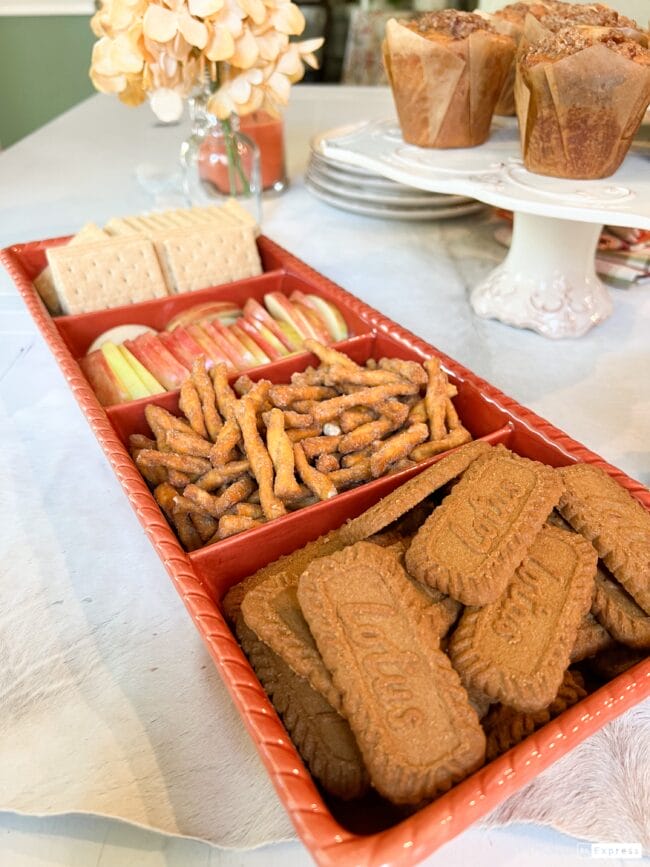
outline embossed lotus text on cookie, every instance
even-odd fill
[[[299,581],[298,599],[324,661],[342,697],[343,712],[355,736],[375,789],[394,803],[416,803],[446,789],[482,764],[486,739],[458,677],[445,655],[438,648],[438,636],[421,616],[422,606],[428,604],[406,578],[404,571],[390,553],[370,543],[360,542],[335,554],[312,562]]]
[[[538,535],[503,596],[480,610],[466,610],[450,642],[449,655],[467,688],[480,690],[491,698],[521,711],[536,711],[549,705],[557,693],[583,618],[591,605],[597,556],[592,546],[582,536],[546,525]]]
[[[473,463],[450,494],[417,533],[406,556],[406,568],[415,578],[436,588],[467,605],[478,606],[491,602],[499,597],[561,494],[561,482],[552,469],[541,464],[514,455],[500,446]]]
[[[563,516],[575,529],[592,542],[604,564],[646,613],[650,615],[650,513],[610,476],[599,468],[585,464],[577,464],[559,470],[565,489],[559,508]]]

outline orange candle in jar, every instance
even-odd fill
[[[260,151],[262,186],[264,190],[269,189],[279,182],[285,180],[284,142],[283,135],[283,118],[276,118],[263,111],[257,111],[240,118],[240,130],[254,140]]]

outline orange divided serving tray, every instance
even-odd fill
[[[520,454],[558,467],[582,460],[601,466],[649,510],[650,492],[557,429],[435,349],[316,272],[264,236],[257,240],[264,268],[263,276],[196,292],[94,313],[51,318],[33,287],[32,280],[46,264],[45,249],[67,238],[17,245],[0,251],[0,256],[53,353],[140,520],[191,615],[235,703],[301,839],[320,865],[413,865],[474,822],[611,719],[650,695],[650,657],[644,660],[593,693],[442,796],[408,817],[372,801],[344,803],[323,795],[312,780],[220,611],[220,601],[231,586],[252,572],[361,513],[394,488],[440,458],[434,458],[400,473],[379,479],[246,532],[188,554],[182,548],[129,455],[127,445],[130,433],[149,433],[143,410],[149,401],[177,412],[177,391],[106,408],[101,407],[77,363],[97,335],[115,325],[135,321],[161,330],[172,316],[199,301],[220,299],[240,302],[273,290],[289,293],[296,288],[323,296],[338,305],[353,336],[336,345],[358,361],[385,356],[422,360],[436,353],[458,393],[454,402],[461,418],[475,438],[503,444]],[[262,377],[287,383],[291,373],[317,361],[306,352],[247,371],[253,380]]]

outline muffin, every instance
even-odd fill
[[[522,90],[522,99],[518,93],[517,106],[524,164],[531,172],[557,177],[587,179],[607,177],[616,171],[626,154],[650,101],[650,51],[621,31],[597,28],[591,33],[565,27],[529,46],[519,58],[518,77]]]
[[[629,36],[642,44],[647,45],[647,38],[635,21],[600,3],[586,5],[562,2],[558,0],[531,0],[531,2],[514,2],[493,13],[489,18],[495,29],[511,36],[518,47],[518,54],[525,50],[529,44],[568,26],[583,28],[601,27],[621,29]],[[515,95],[518,89],[515,85],[516,57],[495,107],[495,115],[512,116],[516,115]]]
[[[531,15],[536,19],[550,12],[550,6],[542,2],[517,2],[508,5],[490,15],[491,22],[497,31],[511,36],[518,48],[523,35],[525,23],[527,16]],[[516,57],[514,57],[495,107],[495,114],[502,116],[514,116],[516,112],[514,92],[516,64]]]
[[[471,147],[482,143],[488,138],[494,107],[514,57],[515,45],[511,37],[498,33],[486,19],[476,14],[444,9],[407,21],[388,20],[384,45],[384,59],[404,140],[417,146],[438,148]]]

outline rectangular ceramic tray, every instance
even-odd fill
[[[66,242],[64,238],[13,246],[0,252],[3,261],[54,355],[141,522],[190,613],[234,701],[300,837],[318,863],[325,865],[413,865],[473,823],[608,721],[650,695],[650,657],[613,680],[427,806],[407,818],[369,801],[363,805],[343,804],[322,794],[313,782],[222,615],[219,603],[229,588],[256,569],[355,516],[439,457],[397,474],[377,480],[247,532],[187,554],[168,525],[126,449],[129,433],[148,432],[143,410],[150,401],[177,412],[178,392],[102,409],[76,361],[99,333],[120,322],[137,321],[159,329],[176,313],[200,300],[217,298],[240,301],[273,289],[289,292],[298,287],[331,299],[343,312],[353,336],[337,346],[360,362],[370,357],[393,356],[420,360],[435,353],[459,391],[455,403],[462,419],[475,438],[503,444],[520,454],[557,467],[584,460],[602,467],[650,510],[650,492],[591,452],[478,377],[319,274],[265,237],[257,239],[265,273],[259,278],[98,313],[51,318],[30,282],[45,264],[46,246]],[[248,371],[253,379],[263,376],[276,382],[287,381],[291,374],[316,360],[304,353]]]

